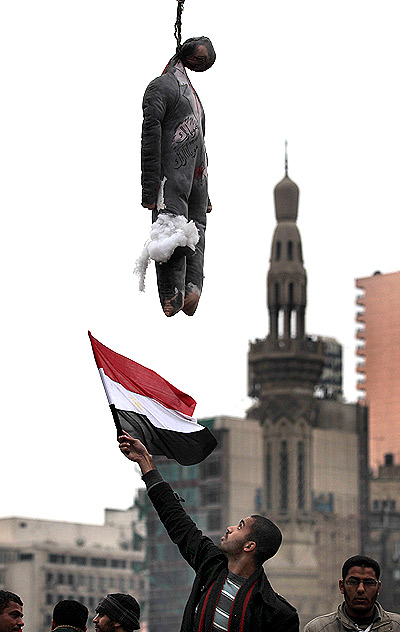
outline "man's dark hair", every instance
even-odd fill
[[[5,608],[8,606],[9,602],[14,602],[20,605],[21,606],[23,606],[23,603],[20,597],[16,594],[12,592],[3,590],[0,590],[0,614],[3,614]]]
[[[250,528],[250,537],[256,544],[255,554],[254,558],[257,566],[261,566],[264,562],[272,557],[277,553],[282,541],[282,534],[279,528],[269,519],[259,515],[252,515],[253,522]]]
[[[63,626],[70,626],[85,630],[88,617],[88,608],[83,604],[75,600],[62,600],[55,605],[53,611],[53,616],[52,616],[54,627]]]
[[[377,579],[379,580],[380,574],[380,567],[379,563],[375,560],[367,556],[363,555],[358,555],[348,558],[344,563],[342,569],[342,579],[345,580],[347,576],[349,571],[351,567],[358,566],[364,568],[372,568],[374,571]]]

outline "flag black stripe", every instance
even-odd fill
[[[192,465],[200,462],[206,458],[213,450],[217,446],[217,441],[208,428],[202,428],[201,430],[189,433],[184,433],[172,430],[167,430],[158,428],[152,425],[147,416],[130,411],[123,411],[111,406],[115,425],[126,431],[132,436],[139,439],[147,448],[151,455],[164,455],[168,458],[174,459],[182,465]]]

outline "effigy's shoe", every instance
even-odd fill
[[[189,287],[191,288],[186,287],[186,291],[185,295],[184,304],[182,310],[185,314],[189,316],[193,316],[196,310],[199,303],[200,297],[200,293],[197,287],[192,284],[188,284],[193,287]]]
[[[183,293],[178,292],[170,299],[165,299],[163,305],[162,305],[164,313],[167,317],[172,317],[182,309],[184,305]]]

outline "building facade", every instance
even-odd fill
[[[165,479],[184,500],[184,508],[202,531],[218,543],[227,526],[238,523],[241,518],[260,511],[263,476],[262,471],[262,453],[261,428],[254,421],[234,417],[221,416],[200,420],[201,424],[209,427],[218,441],[218,445],[209,457],[200,464],[184,467],[173,461],[157,456],[157,466]],[[148,530],[149,608],[149,632],[168,632],[179,629],[184,609],[194,578],[194,572],[182,558],[176,546],[171,542],[154,510],[149,506],[147,520]]]
[[[322,344],[322,350],[324,361],[322,372],[318,381],[314,392],[316,396],[328,399],[340,399],[343,395],[343,378],[342,369],[343,363],[342,359],[343,355],[342,345],[334,338],[330,337],[318,337]]]
[[[386,453],[393,453],[396,460],[400,461],[400,292],[400,272],[385,274],[377,272],[373,276],[356,279],[356,287],[360,291],[356,299],[357,308],[356,319],[357,324],[356,337],[358,344],[356,351],[358,357],[357,372],[359,376],[357,387],[361,394],[360,401],[368,405],[370,421],[370,464],[376,473]]]
[[[385,609],[398,612],[400,601],[400,463],[396,462],[392,453],[385,454],[384,462],[379,465],[377,474],[372,477],[370,490],[371,508],[369,523],[370,527],[370,547],[371,555],[380,561],[381,569],[382,589],[380,595],[380,601]]]
[[[93,618],[95,608],[102,597],[109,592],[121,592],[133,594],[141,604],[143,624],[141,629],[147,630],[147,608],[146,597],[148,589],[147,572],[144,568],[145,560],[145,522],[140,518],[137,506],[125,511],[106,509],[104,525],[95,525],[14,517],[0,519],[0,589],[10,590],[20,595],[24,604],[25,619],[28,629],[40,632],[49,632],[51,624],[53,607],[61,599],[75,599],[85,604],[89,610],[89,617]]]

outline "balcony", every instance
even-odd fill
[[[357,346],[355,351],[355,355],[361,357],[365,357],[365,346],[363,345],[359,345],[361,346]]]
[[[366,372],[366,366],[365,362],[359,362],[361,363],[357,363],[356,368],[356,372],[360,374],[365,374]]]
[[[357,390],[366,391],[366,384],[365,380],[361,380],[356,382],[356,388]]]
[[[359,328],[361,329],[356,329],[355,335],[356,339],[365,340],[366,336],[365,335],[365,329],[363,328]]]
[[[359,306],[365,306],[365,299],[364,295],[358,295],[355,300],[355,304]]]
[[[365,313],[364,311],[360,312],[362,311],[356,313],[356,319],[355,317],[356,322],[361,323],[365,323]]]

